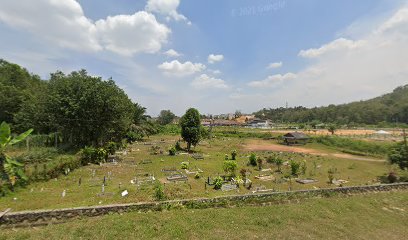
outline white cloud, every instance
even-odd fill
[[[159,65],[158,64],[158,68],[162,70],[165,74],[181,77],[194,74],[195,73],[203,71],[206,67],[204,64],[198,63],[193,63],[189,61],[182,63],[177,60],[174,60],[170,62],[165,62]]]
[[[208,61],[210,64],[214,64],[213,63],[222,61],[224,58],[224,56],[222,55],[218,55],[210,54],[208,57]]]
[[[11,0],[4,0],[0,2],[0,21],[5,23],[11,27],[28,32],[36,37],[50,42],[60,47],[82,51],[93,52],[105,49],[123,55],[131,55],[142,52],[147,53],[155,53],[161,49],[162,44],[166,43],[171,30],[157,21],[154,15],[143,11],[137,12],[132,15],[118,15],[99,20],[95,23],[85,16],[81,6],[77,1],[73,0],[55,1],[57,0],[36,0],[34,5],[32,1],[26,0],[17,1]]]
[[[157,22],[155,16],[147,12],[141,11],[131,15],[119,15],[111,17],[110,16],[105,20],[100,20],[96,22],[97,31],[101,41],[106,49],[122,55],[131,55],[142,52],[147,53],[155,53],[159,51],[163,43],[166,43],[168,35],[172,31],[164,25]]]
[[[283,81],[296,79],[297,75],[293,73],[287,73],[283,75],[279,74],[269,76],[265,79],[260,81],[253,81],[248,83],[248,86],[253,87],[259,88],[272,87],[279,83],[283,82]]]
[[[180,3],[180,0],[148,0],[146,7],[145,6],[146,11],[158,13],[160,14],[168,17],[168,21],[170,18],[174,19],[176,21],[186,21],[190,26],[191,22],[183,15],[178,13],[177,9]]]
[[[314,48],[306,50],[302,50],[299,52],[299,56],[307,58],[315,58],[325,54],[334,52],[335,51],[339,51],[350,50],[358,48],[364,46],[365,42],[365,41],[361,40],[359,41],[355,41],[343,38],[339,38],[329,43],[324,45],[319,48]]]
[[[228,87],[224,80],[211,77],[205,74],[203,74],[198,77],[197,77],[192,81],[191,86],[192,86],[197,89],[206,89],[210,88],[227,89]]]
[[[208,72],[212,73],[214,75],[218,75],[222,73],[220,70],[218,70],[208,69]]]
[[[170,49],[165,52],[163,53],[169,57],[178,57],[182,55],[173,49]]]
[[[283,66],[283,63],[281,62],[273,62],[275,63],[270,63],[267,67],[267,69],[274,69],[279,68]]]
[[[74,0],[57,1],[47,0],[36,0],[35,2],[28,0],[14,1],[16,0],[2,0],[0,3],[0,21],[5,23],[11,27],[26,31],[38,37],[43,38],[61,47],[85,51],[96,51],[102,48],[98,42],[96,36],[96,28],[92,21],[84,16],[83,10],[79,3]]]

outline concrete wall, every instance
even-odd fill
[[[374,192],[398,190],[408,190],[408,183],[391,184],[360,186],[335,188],[281,192],[260,193],[244,195],[238,195],[210,198],[191,199],[156,202],[108,205],[102,206],[84,207],[49,210],[23,211],[19,212],[9,212],[0,218],[0,225],[39,225],[51,223],[56,223],[66,219],[82,217],[87,217],[98,216],[113,213],[119,213],[131,211],[157,211],[165,209],[179,208],[181,207],[194,208],[224,207],[242,205],[261,205],[269,203],[278,203],[305,198],[318,197],[326,197],[338,194],[348,195],[369,192]]]

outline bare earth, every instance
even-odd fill
[[[343,153],[329,153],[314,149],[309,149],[297,146],[288,146],[271,143],[262,143],[256,142],[254,141],[244,146],[245,149],[251,151],[268,151],[285,152],[289,152],[304,153],[322,156],[330,156],[338,158],[348,159],[361,161],[380,162],[385,162],[385,160],[383,159],[377,159],[357,156],[349,154]]]

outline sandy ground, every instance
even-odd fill
[[[359,129],[339,129],[335,131],[336,136],[337,135],[346,136],[351,136],[360,135],[358,136],[365,135],[370,135],[374,134],[377,130]],[[296,131],[298,131],[303,132],[307,134],[314,135],[331,135],[331,134],[327,129],[323,129],[304,131],[300,129]],[[390,130],[386,129],[387,132],[392,133],[389,135],[400,136],[401,136],[402,132],[402,131],[398,129],[394,129]],[[267,131],[263,131],[266,132],[278,133],[282,133],[284,134],[288,132],[290,130],[271,130]],[[297,130],[292,130],[295,131]]]
[[[314,149],[310,149],[297,146],[290,146],[282,145],[271,143],[263,143],[253,142],[246,145],[245,144],[245,149],[251,151],[268,151],[285,152],[289,152],[304,153],[322,156],[330,156],[338,158],[348,159],[361,161],[380,162],[385,162],[385,160],[381,159],[377,159],[357,156],[349,154],[343,153],[330,153]]]

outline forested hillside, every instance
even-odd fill
[[[310,123],[315,122],[332,123],[353,125],[354,124],[370,124],[391,123],[408,123],[408,84],[397,88],[391,93],[368,100],[339,105],[330,105],[326,107],[313,108],[297,107],[289,108],[263,109],[255,113],[256,116],[265,119],[269,119],[275,122]]]

